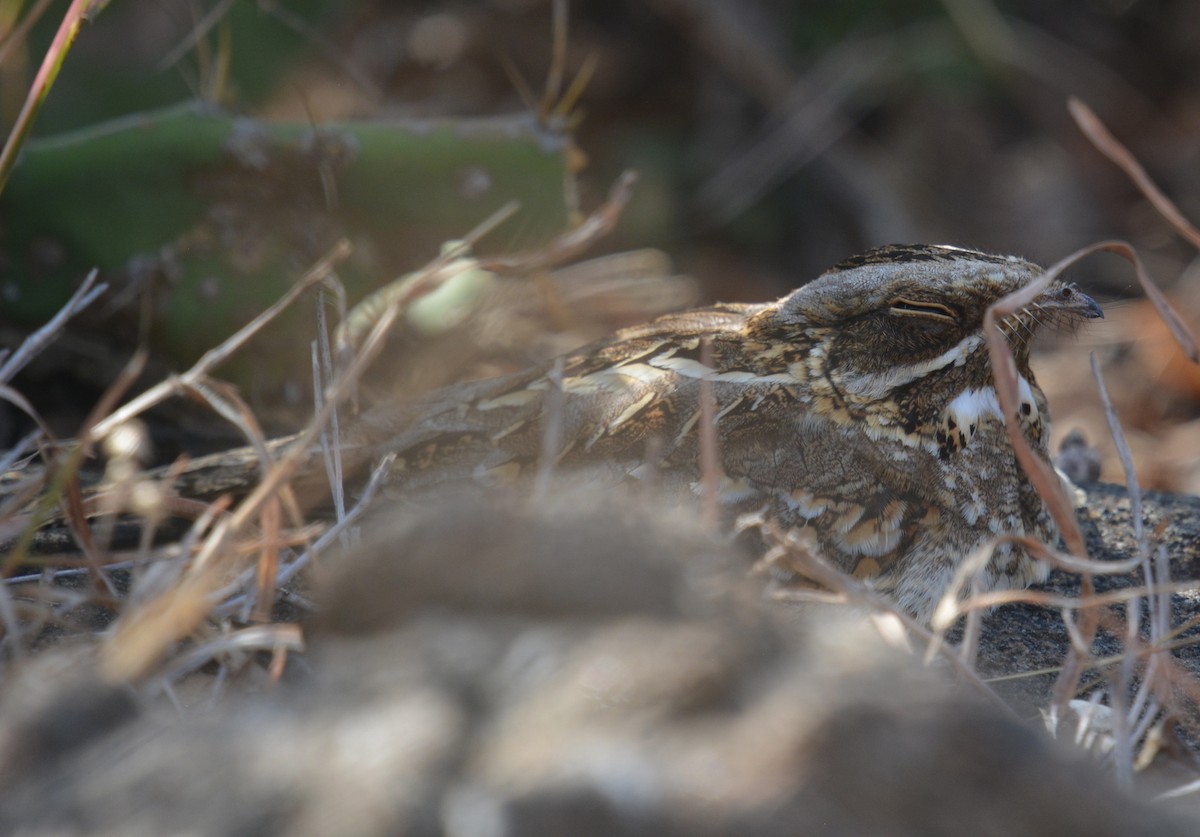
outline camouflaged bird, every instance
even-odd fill
[[[406,494],[456,480],[503,484],[552,466],[557,472],[584,470],[617,481],[652,477],[677,495],[699,494],[702,381],[711,382],[721,472],[720,501],[732,514],[761,510],[787,527],[809,527],[827,560],[893,597],[903,609],[927,619],[964,556],[1001,533],[1024,534],[1053,543],[1058,533],[1042,501],[1016,461],[1003,424],[982,326],[987,307],[1042,274],[1041,267],[1019,259],[939,246],[896,246],[850,258],[775,303],[719,305],[665,316],[570,353],[551,365],[496,379],[451,386],[409,404],[368,414],[354,436],[373,457],[394,452],[393,490]],[[1049,412],[1029,365],[1030,343],[1041,325],[1067,326],[1103,315],[1097,303],[1071,285],[1056,281],[1027,308],[1000,321],[1016,357],[1020,396],[1019,421],[1034,450],[1048,462]],[[1045,579],[1049,568],[1017,549],[999,549],[980,581],[985,589],[1023,586]]]

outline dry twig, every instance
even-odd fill
[[[1162,217],[1174,227],[1176,231],[1194,246],[1200,249],[1200,230],[1191,224],[1150,178],[1136,158],[1111,133],[1091,108],[1079,99],[1072,97],[1067,102],[1068,110],[1079,128],[1098,150],[1124,171],[1133,183],[1152,204]]]

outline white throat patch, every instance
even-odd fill
[[[1003,422],[1003,415],[996,390],[991,385],[982,388],[964,390],[948,404],[943,414],[942,429],[945,435],[954,437],[954,447],[958,450],[968,446],[981,425],[986,421]],[[1022,376],[1018,376],[1018,413],[1022,421],[1035,420],[1038,414],[1038,407],[1028,380]]]

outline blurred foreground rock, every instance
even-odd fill
[[[29,835],[232,834],[661,835],[833,835],[1188,834],[1195,830],[1117,793],[1099,769],[998,708],[971,698],[942,669],[885,646],[869,622],[840,607],[786,611],[759,603],[756,583],[730,585],[729,551],[695,519],[630,498],[562,491],[532,512],[528,503],[483,504],[462,498],[431,504],[431,511],[369,526],[365,544],[341,558],[320,592],[323,613],[308,629],[312,652],[291,664],[285,682],[268,694],[231,697],[213,712],[191,711],[183,720],[87,676],[86,652],[52,651],[7,689],[0,728],[0,833]]]

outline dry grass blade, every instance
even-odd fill
[[[998,590],[973,594],[961,601],[960,596],[989,564],[997,547],[1007,544],[1017,546],[1033,557],[1058,569],[1086,577],[1097,575],[1125,575],[1142,567],[1144,562],[1139,556],[1125,561],[1096,561],[1057,551],[1041,541],[1027,536],[1013,535],[1001,535],[977,549],[958,565],[953,578],[936,609],[930,624],[935,631],[943,632],[949,629],[961,615],[968,615],[1002,602],[1022,601],[1040,603],[1053,602],[1053,607],[1091,607],[1098,599],[1088,591],[1079,600],[1053,596],[1023,589],[1011,590]]]
[[[785,98],[792,85],[793,76],[780,50],[770,48],[773,41],[763,35],[741,8],[742,4],[710,2],[696,2],[692,0],[650,0],[646,5],[686,34],[705,54],[762,103],[774,107]]]
[[[331,488],[331,498],[333,502],[335,518],[340,520],[345,514],[345,496],[341,438],[338,425],[338,414],[336,410],[331,418],[331,427],[320,434],[320,443],[326,471],[327,480]],[[332,364],[326,365],[319,347],[314,343],[311,348],[311,360],[314,406],[314,411],[319,411],[321,407],[321,394],[324,389],[324,381],[332,379]]]
[[[1016,415],[1019,401],[1015,360],[999,326],[999,320],[1028,306],[1064,270],[1086,256],[1096,252],[1111,252],[1121,256],[1133,264],[1138,279],[1147,295],[1190,357],[1196,358],[1196,341],[1149,276],[1133,248],[1123,241],[1104,241],[1082,248],[1049,268],[1032,283],[993,304],[985,314],[984,324],[998,397],[1005,417]],[[1034,454],[1020,430],[1018,423],[1006,421],[1006,428],[1019,462],[1039,492],[1061,530],[1071,552],[1080,558],[1086,555],[1082,536],[1073,512],[1073,507],[1057,476],[1047,464]]]
[[[174,395],[179,394],[205,378],[211,370],[234,354],[249,340],[313,285],[324,280],[337,264],[349,256],[351,248],[347,241],[341,240],[324,256],[278,301],[217,347],[207,352],[188,370],[181,375],[159,383],[129,402],[93,427],[95,437],[100,438],[117,426]]]
[[[170,588],[161,596],[150,600],[134,611],[123,613],[112,632],[101,647],[100,668],[102,675],[112,682],[130,682],[145,674],[167,649],[192,632],[211,609],[210,595],[216,586],[208,573],[184,574],[179,583]],[[217,526],[218,531],[228,529],[227,519]]]
[[[1106,657],[1093,657],[1088,662],[1089,669],[1098,671],[1121,664],[1126,657],[1131,655],[1138,659],[1147,658],[1151,659],[1163,651],[1169,651],[1177,648],[1190,647],[1200,643],[1200,638],[1183,643],[1169,643],[1159,648],[1151,648],[1143,645],[1135,652],[1124,652],[1120,654]],[[986,678],[989,683],[1012,681],[1051,674],[1056,674],[1062,671],[1061,667],[1048,667],[1001,675],[996,675]],[[1184,669],[1180,669],[1180,673],[1186,676],[1192,676]]]
[[[1116,721],[1114,728],[1116,769],[1119,783],[1126,788],[1131,787],[1134,768],[1134,747],[1157,712],[1146,709],[1148,693],[1156,687],[1161,655],[1151,656],[1137,690],[1133,704],[1126,713],[1121,711],[1121,705],[1133,682],[1133,653],[1127,654],[1119,669],[1119,677],[1112,692]],[[1143,577],[1148,584],[1159,584],[1169,579],[1166,563],[1152,564],[1150,547],[1142,512],[1142,496],[1131,454],[1113,404],[1108,394],[1096,355],[1092,352],[1090,359],[1093,375],[1104,409],[1110,435],[1118,452],[1125,475],[1130,499],[1130,509]],[[1168,625],[1169,601],[1159,592],[1145,596],[1149,616],[1150,644],[1152,648],[1161,648],[1166,639]],[[1127,629],[1125,647],[1128,652],[1139,647],[1140,597],[1127,601]],[[1162,569],[1163,575],[1159,577],[1155,569]]]
[[[327,35],[320,26],[315,26],[306,20],[304,15],[289,7],[295,4],[276,2],[272,0],[257,0],[257,7],[262,13],[270,15],[305,40],[327,60],[336,67],[360,89],[375,106],[381,105],[386,97],[369,73],[360,68],[354,59],[353,54],[347,54],[334,40],[332,34]]]
[[[1072,97],[1068,101],[1068,110],[1080,129],[1094,146],[1120,168],[1163,217],[1186,239],[1195,247],[1200,248],[1200,231],[1190,223],[1149,177],[1141,165],[1129,150],[1115,138],[1091,108],[1080,100]]]
[[[1118,786],[1128,791],[1132,786],[1133,753],[1135,743],[1131,736],[1133,730],[1129,720],[1128,696],[1132,690],[1135,656],[1127,652],[1118,666],[1112,687],[1109,691],[1112,710],[1114,751],[1113,758]],[[1138,646],[1138,628],[1140,621],[1140,598],[1132,598],[1126,604],[1124,646],[1128,651]]]
[[[626,171],[620,176],[611,189],[606,201],[577,226],[556,238],[547,245],[535,251],[508,256],[484,259],[480,262],[485,269],[497,272],[523,274],[531,273],[560,264],[576,257],[614,229],[632,195],[633,187],[637,180],[636,172]]]
[[[362,491],[357,502],[344,517],[313,540],[310,546],[293,560],[281,566],[275,582],[276,589],[282,588],[336,540],[341,539],[370,506],[379,488],[385,480],[395,459],[395,454],[388,454],[375,468],[366,486]],[[214,608],[211,615],[216,618],[223,618],[244,610],[248,596],[243,594],[233,596]]]
[[[22,345],[8,358],[0,369],[0,382],[7,383],[47,344],[53,340],[65,325],[67,321],[84,309],[108,289],[106,284],[94,285],[99,272],[93,268],[69,300],[59,310],[51,320],[23,341]]]
[[[76,474],[72,468],[70,477],[65,484],[60,504],[65,518],[90,570],[90,577],[96,591],[103,598],[115,600],[117,596],[116,590],[102,569],[104,562],[99,545],[96,542],[83,507],[82,494]]]
[[[553,116],[559,119],[568,120],[567,127],[574,127],[582,117],[574,109],[594,75],[599,65],[599,60],[595,54],[589,54],[585,59],[579,70],[554,108]]]
[[[271,504],[276,503],[287,483],[312,459],[313,446],[324,432],[335,408],[344,401],[383,346],[386,337],[406,303],[435,287],[440,269],[460,251],[452,249],[417,274],[408,294],[390,300],[382,315],[374,320],[360,350],[324,391],[320,407],[304,429],[290,439],[280,459],[272,464],[256,487],[207,536],[177,587],[135,612],[124,612],[102,653],[102,671],[113,680],[132,680],[143,676],[153,668],[168,648],[194,631],[218,603],[240,556],[234,539]],[[305,289],[331,272],[334,259],[344,257],[349,250],[344,242],[317,265],[282,300],[217,349],[206,354],[184,377],[188,384],[201,379],[209,367],[228,356],[254,332]],[[259,608],[269,607],[274,601],[273,591],[278,581],[278,560],[267,555],[258,575]],[[154,398],[130,402],[140,411],[180,387],[178,379],[153,390]],[[497,221],[495,214],[468,236],[464,248]],[[268,542],[276,542],[280,541],[278,532],[267,532]],[[354,454],[360,457],[372,455],[369,450],[360,449]]]
[[[130,678],[146,672],[169,644],[185,636],[207,615],[214,613],[217,602],[241,586],[240,578],[231,585],[223,584],[230,568],[230,556],[238,556],[238,550],[232,549],[236,535],[277,500],[290,479],[312,458],[312,448],[326,428],[334,411],[354,389],[366,367],[382,349],[385,337],[405,306],[415,298],[435,288],[445,278],[443,267],[473,241],[510,214],[510,208],[493,215],[470,233],[461,248],[451,248],[415,275],[405,294],[390,297],[382,315],[372,318],[370,330],[359,351],[320,395],[318,409],[304,430],[292,437],[278,462],[272,464],[256,487],[211,533],[199,549],[185,580],[198,590],[205,590],[212,605],[206,612],[190,608],[192,600],[181,600],[181,619],[163,624],[170,629],[157,638],[157,643],[143,643],[138,654],[109,658],[108,671],[110,675]],[[265,619],[275,599],[275,589],[284,579],[277,553],[279,528],[266,519],[265,547],[258,566],[257,578],[256,617]],[[341,531],[358,514],[355,509],[341,520]],[[130,624],[136,624],[138,616],[130,616]],[[360,457],[371,452],[358,451]],[[318,272],[315,266],[310,275]]]
[[[77,472],[95,437],[93,431],[97,417],[110,410],[136,378],[144,365],[147,355],[139,349],[130,360],[115,381],[111,384],[91,411],[80,432],[79,437],[51,467],[52,475],[49,488],[37,501],[28,523],[16,543],[4,558],[0,576],[9,577],[25,560],[37,530],[50,517],[62,498],[66,497],[68,501],[64,509],[73,534],[98,572],[99,563],[82,510]]]
[[[958,614],[976,610],[988,610],[1002,605],[1019,602],[1050,608],[1070,610],[1111,606],[1149,595],[1169,595],[1175,593],[1185,593],[1200,590],[1200,580],[1194,581],[1162,582],[1137,587],[1114,590],[1085,597],[1072,597],[1040,590],[1016,589],[994,590],[974,595],[958,604]]]
[[[107,4],[107,0],[73,0],[62,20],[31,86],[15,123],[0,154],[0,191],[2,191],[15,164],[19,153],[48,94],[85,19],[96,13]]]
[[[4,63],[13,49],[25,45],[30,31],[37,22],[49,8],[54,0],[38,0],[33,8],[27,12],[0,43],[0,64]]]
[[[697,202],[714,220],[728,221],[742,214],[782,181],[826,153],[840,138],[854,130],[854,122],[846,115],[852,108],[847,105],[894,68],[897,45],[894,35],[887,35],[861,39],[851,39],[823,57],[802,77],[791,83],[789,93],[773,104],[774,117],[764,129],[730,154],[729,159],[714,171],[699,188]]]
[[[555,104],[559,98],[565,76],[565,70],[569,20],[567,0],[552,0],[552,56],[539,113],[543,119],[552,112]]]
[[[334,373],[333,353],[326,314],[326,284],[319,288],[316,307],[317,319],[317,337],[310,347],[310,359],[313,381],[314,412],[321,409],[321,395],[324,390],[324,381],[332,380]],[[320,441],[335,512],[335,519],[341,520],[345,514],[345,496],[343,462],[341,456],[341,432],[339,411],[335,408],[328,427],[321,434]],[[346,312],[344,288],[340,282],[333,282],[341,322],[345,322]],[[357,393],[350,399],[357,405]]]
[[[272,651],[281,648],[302,652],[305,647],[301,630],[297,624],[277,624],[257,625],[237,630],[196,646],[172,661],[161,676],[161,681],[168,682],[206,664],[215,657],[236,652],[257,651],[261,650]]]
[[[155,71],[161,73],[173,67],[177,63],[204,38],[208,36],[211,30],[223,19],[234,4],[235,0],[221,0],[214,7],[210,9],[198,20],[194,22],[187,35],[161,59]]]
[[[716,423],[717,405],[712,380],[707,374],[699,381],[699,403],[700,413],[698,433],[699,437],[699,460],[703,498],[703,518],[708,526],[714,530],[719,526],[720,514],[719,508],[722,473]],[[706,337],[701,340],[701,362],[706,370],[713,370],[712,348],[711,340]]]
[[[145,571],[135,576],[126,600],[126,608],[137,607],[140,603],[165,594],[183,573],[187,560],[192,554],[198,541],[226,512],[233,499],[225,496],[206,506],[193,522],[188,531],[180,540],[174,555],[168,554],[147,567]]]
[[[1107,390],[1096,355],[1093,351],[1090,355],[1091,369],[1104,410],[1109,432],[1118,453],[1126,479],[1130,500],[1130,512],[1139,553],[1139,560],[1147,561],[1149,557],[1149,546],[1142,514],[1142,497],[1130,451],[1114,407]],[[1149,567],[1146,566],[1147,578],[1149,580]]]
[[[102,437],[94,430],[103,416],[108,416],[141,374],[149,357],[148,349],[140,348],[128,360],[115,380],[109,385],[88,414],[78,434],[77,444],[80,449],[87,451],[95,441]]]
[[[549,387],[543,405],[543,425],[542,444],[532,494],[535,504],[548,496],[562,444],[563,428],[563,416],[566,403],[566,394],[563,388],[563,376],[564,364],[562,358],[557,358],[548,375]]]
[[[37,434],[42,435],[48,440],[53,442],[55,437],[53,433],[30,402],[20,393],[6,384],[0,384],[0,399],[11,403],[32,419],[38,429]],[[4,469],[0,469],[1,474]]]
[[[188,388],[216,413],[238,429],[264,466],[270,461],[267,439],[255,417],[249,407],[241,398],[234,387],[214,379],[202,377],[198,377],[188,383]]]
[[[963,660],[964,664],[974,669],[977,658],[982,621],[982,611],[971,611],[967,613],[961,640],[959,644],[959,657]]]
[[[1020,465],[1044,501],[1061,531],[1070,551],[1077,556],[1086,556],[1083,536],[1074,515],[1073,506],[1059,479],[1050,466],[1034,453],[1023,433],[1020,423],[1012,418],[1019,415],[1019,377],[1013,352],[999,324],[1002,319],[1029,306],[1065,268],[1093,250],[1089,247],[1056,264],[1031,283],[991,305],[984,315],[984,330],[992,366],[994,380],[1007,434]]]
[[[257,566],[256,597],[250,618],[256,622],[269,622],[275,599],[276,583],[278,571],[281,534],[281,515],[279,498],[275,497],[265,505],[260,516],[264,540]]]
[[[92,581],[97,591],[111,599],[117,599],[117,591],[102,569],[104,562],[99,546],[95,540],[85,512],[82,491],[78,476],[78,469],[94,438],[92,430],[98,418],[108,413],[134,382],[145,366],[148,355],[144,349],[137,350],[117,377],[94,406],[78,435],[78,439],[66,460],[67,464],[62,467],[63,479],[62,504],[63,512],[72,533],[80,547],[91,570]]]
[[[324,396],[324,403],[305,429],[296,435],[281,458],[271,469],[251,494],[243,500],[233,514],[228,537],[242,529],[261,509],[264,504],[296,473],[302,462],[308,458],[311,449],[336,406],[345,398],[351,388],[360,378],[365,369],[383,347],[385,337],[400,313],[401,303],[397,299],[376,322],[358,354],[340,376],[331,383]],[[198,563],[203,561],[207,551],[202,551]],[[217,549],[209,549],[206,554],[213,554]]]
[[[256,453],[263,473],[267,472],[272,462],[265,435],[249,406],[243,401],[235,388],[223,382],[203,377],[198,377],[190,381],[188,387],[217,413],[239,429]],[[303,522],[303,516],[296,498],[289,488],[285,487],[280,496],[291,520],[298,526]]]
[[[1135,250],[1127,243],[1120,240],[1101,243],[1085,249],[1081,254],[1102,250],[1120,255],[1134,265],[1136,274],[1143,291],[1169,329],[1180,348],[1193,363],[1200,363],[1200,350],[1197,346],[1197,340],[1190,328],[1175,310],[1167,298],[1148,274]]]
[[[0,474],[3,474],[15,466],[20,459],[29,451],[45,431],[36,429],[31,431],[19,440],[7,451],[0,455]]]
[[[1122,241],[1105,241],[1083,248],[1052,266],[1033,282],[990,306],[984,317],[984,326],[998,398],[1004,417],[1016,416],[1019,399],[1017,371],[1013,354],[999,326],[1001,320],[1031,304],[1062,271],[1085,256],[1101,251],[1116,253],[1132,263],[1142,287],[1189,357],[1196,358],[1196,344],[1194,338],[1146,272],[1133,248]],[[1086,547],[1071,503],[1061,482],[1050,466],[1033,452],[1017,422],[1006,420],[1005,427],[1017,459],[1059,526],[1069,551],[1076,559],[1087,560]],[[1065,612],[1064,622],[1072,639],[1072,646],[1055,687],[1050,716],[1056,720],[1076,690],[1087,653],[1095,634],[1100,616],[1095,608],[1084,606],[1077,627]],[[1090,569],[1081,574],[1081,601],[1091,601],[1094,593]]]
[[[296,561],[281,571],[278,583],[281,587],[292,579],[303,567],[310,557],[318,555],[360,518],[371,505],[380,487],[384,484],[396,458],[396,453],[389,453],[376,465],[366,485],[359,495],[357,503],[348,512],[345,517],[327,530],[313,543],[307,552],[298,557]]]
[[[1198,779],[1178,787],[1162,793],[1155,797],[1154,801],[1159,802],[1191,795],[1200,792],[1200,779]]]
[[[1087,558],[1082,558],[1055,550],[1038,540],[1025,536],[1002,536],[996,539],[996,543],[1012,543],[1031,553],[1034,557],[1064,571],[1078,574],[1099,575],[1125,575],[1139,568],[1143,561],[1137,556],[1124,561],[1108,560],[1098,561]]]
[[[375,324],[362,349],[342,375],[332,383],[322,408],[304,430],[297,435],[282,457],[264,476],[262,480],[228,517],[219,522],[200,549],[187,573],[176,588],[134,613],[124,613],[104,650],[101,668],[109,678],[120,681],[135,679],[145,674],[171,645],[188,635],[209,613],[227,572],[226,563],[235,536],[262,513],[264,506],[275,500],[285,483],[293,477],[309,454],[334,405],[340,401],[382,347],[384,337],[399,313],[399,305],[393,304]]]

